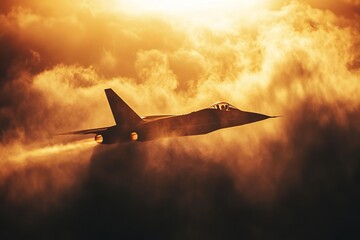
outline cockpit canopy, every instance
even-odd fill
[[[237,110],[239,109],[230,104],[226,102],[218,102],[214,104],[209,107],[211,109],[215,109],[223,111],[226,111]]]

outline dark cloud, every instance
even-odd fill
[[[186,138],[171,141],[165,145],[161,142],[140,143],[96,148],[92,156],[87,175],[81,186],[71,193],[70,200],[54,210],[26,218],[6,220],[7,224],[18,227],[19,232],[12,233],[11,228],[2,230],[3,236],[37,236],[63,238],[91,239],[100,237],[111,238],[145,238],[163,239],[196,238],[221,239],[225,238],[272,239],[282,238],[301,239],[307,238],[336,239],[340,237],[353,238],[359,237],[357,229],[359,224],[357,217],[360,210],[356,203],[360,200],[359,182],[359,142],[360,130],[358,126],[359,110],[348,112],[349,125],[344,128],[337,123],[332,109],[328,106],[320,106],[321,116],[329,116],[328,121],[322,123],[318,118],[318,111],[300,103],[293,111],[294,115],[290,116],[285,128],[289,135],[285,144],[275,140],[268,140],[263,147],[264,151],[272,150],[263,159],[269,170],[280,165],[286,165],[285,170],[280,177],[273,173],[265,172],[258,174],[268,176],[270,181],[277,181],[276,197],[260,202],[254,201],[246,195],[247,188],[236,187],[239,176],[244,175],[245,169],[238,169],[235,176],[232,172],[229,156],[225,155],[211,161],[201,158],[196,153],[197,149],[189,149],[185,147],[188,141]],[[11,176],[14,178],[30,178],[40,174],[43,181],[49,183],[46,176],[49,170],[39,166]],[[3,209],[3,216],[20,216],[13,210],[22,211],[8,203],[7,208]],[[152,162],[161,161],[161,168],[149,168]],[[258,188],[255,180],[248,187]],[[51,194],[51,184],[46,193]],[[35,205],[41,204],[40,200]]]

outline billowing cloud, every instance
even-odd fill
[[[61,6],[35,1],[5,1],[0,14],[0,158],[0,195],[1,211],[0,222],[4,223],[3,236],[20,236],[25,235],[49,237],[55,232],[61,238],[85,238],[111,235],[165,238],[230,238],[236,236],[251,238],[321,238],[356,234],[359,193],[359,117],[360,110],[359,31],[357,1],[327,2],[320,1],[304,2],[275,1],[258,9],[252,7],[251,15],[242,10],[238,16],[232,8],[227,17],[219,15],[212,21],[198,21],[203,12],[195,18],[171,13],[169,9],[141,14],[137,12],[108,6],[94,0],[75,5],[65,0]],[[52,135],[59,132],[105,126],[114,124],[103,89],[112,87],[139,115],[184,113],[205,107],[216,101],[225,100],[242,109],[285,117],[240,127],[223,130],[202,136],[167,139],[144,143],[109,146],[97,146],[88,139]],[[66,226],[66,231],[57,226]]]

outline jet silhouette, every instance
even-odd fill
[[[206,108],[186,114],[178,115],[157,115],[141,117],[126,104],[111,88],[105,90],[106,94],[116,125],[106,127],[61,133],[57,135],[72,134],[95,134],[95,142],[103,144],[111,144],[119,142],[146,141],[164,137],[186,136],[206,134],[215,131],[219,129],[233,127],[259,121],[269,118],[273,118],[277,116],[269,116],[257,113],[241,111],[227,102],[218,102]]]

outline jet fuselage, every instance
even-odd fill
[[[142,118],[134,111],[111,89],[105,89],[105,91],[116,125],[108,127],[89,129],[64,133],[62,134],[95,134],[95,141],[104,144],[110,144],[118,142],[139,141],[146,141],[164,137],[184,136],[205,134],[219,129],[237,126],[263,120],[271,117],[262,114],[242,111],[228,103],[224,102],[218,102],[207,108],[186,114],[180,115],[162,115],[150,116]]]
[[[236,109],[226,110],[212,109],[208,108],[187,114],[171,116],[167,115],[163,117],[159,116],[155,118],[149,117],[144,118],[144,121],[134,126],[125,128],[115,125],[102,133],[104,143],[108,142],[127,141],[131,140],[134,141],[146,141],[164,137],[186,136],[206,134],[219,129],[232,127],[254,122],[263,120],[270,117],[265,115],[251,112],[246,112]]]

